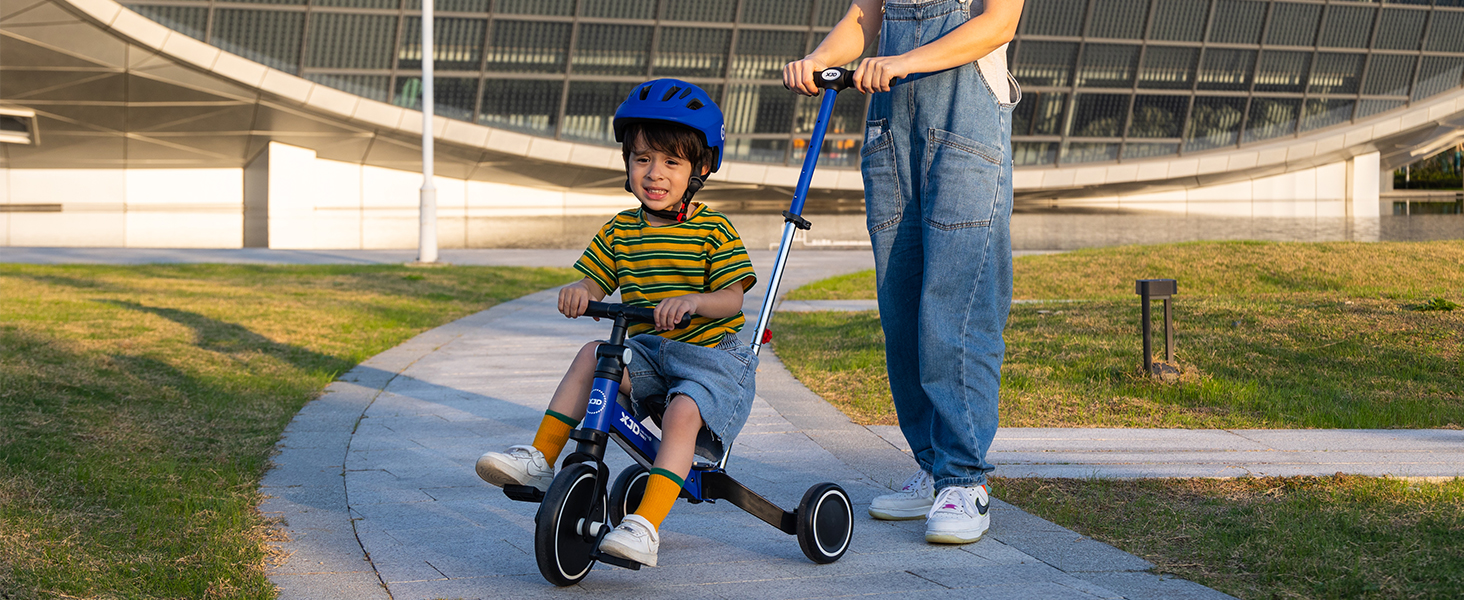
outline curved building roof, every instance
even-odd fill
[[[1012,69],[1026,91],[1013,129],[1017,190],[1027,196],[1087,195],[1153,187],[1187,187],[1296,169],[1379,151],[1383,168],[1397,167],[1456,140],[1464,126],[1464,7],[1426,4],[1234,0],[1027,0],[1028,13],[1012,51]],[[267,5],[209,0],[152,0],[121,5],[111,0],[17,0],[0,7],[0,105],[34,111],[40,145],[0,144],[4,164],[13,168],[96,166],[239,167],[271,140],[309,148],[323,158],[410,170],[418,169],[421,114],[411,108],[419,53],[413,0],[286,0]],[[814,104],[781,89],[776,70],[817,43],[848,0],[606,0],[439,0],[437,39],[439,174],[536,186],[618,188],[623,174],[618,150],[607,145],[608,117],[631,85],[652,76],[680,76],[719,94],[729,122],[729,160],[712,182],[725,187],[793,186]],[[841,100],[813,187],[856,191],[863,186],[856,168],[864,98],[848,93]]]

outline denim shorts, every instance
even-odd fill
[[[654,334],[642,334],[627,339],[624,345],[632,350],[633,356],[629,367],[633,412],[640,419],[663,412],[667,403],[678,394],[684,394],[695,402],[711,439],[704,435],[699,436],[697,453],[715,460],[733,441],[747,420],[755,392],[755,372],[759,361],[749,345],[742,343],[735,334],[728,334],[713,348],[670,340]]]

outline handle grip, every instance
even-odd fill
[[[590,301],[584,315],[592,317],[614,319],[618,316],[624,315],[629,322],[655,323],[654,309],[639,307],[634,307],[618,303],[609,303]],[[676,325],[676,329],[689,327],[692,320],[692,314],[686,314]]]
[[[828,89],[838,92],[853,86],[853,76],[854,72],[838,67],[833,67],[822,70],[814,79],[816,87],[824,89]]]

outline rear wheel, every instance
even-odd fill
[[[842,557],[847,550],[852,536],[852,503],[844,490],[835,483],[821,483],[810,488],[805,494],[797,509],[796,533],[801,549],[810,560],[821,564],[832,563]]]
[[[609,493],[609,518],[612,526],[618,526],[625,516],[634,512],[643,498],[649,475],[648,469],[639,464],[635,464],[628,467],[621,472],[614,483]]]
[[[586,576],[595,562],[590,556],[597,539],[583,530],[593,522],[604,522],[607,511],[606,498],[598,495],[596,482],[597,470],[592,464],[578,463],[565,467],[556,477],[546,493],[536,517],[535,553],[540,573],[549,581],[558,586],[568,586],[576,584]]]

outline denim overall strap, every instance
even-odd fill
[[[1012,205],[1011,118],[1013,104],[1000,104],[974,63],[903,79],[888,92],[876,94],[871,101],[862,158],[868,225],[875,255],[877,288],[891,389],[902,430],[921,467],[934,475],[937,487],[981,484],[993,466],[985,459],[998,425],[998,394],[1004,349],[1002,336],[1012,297],[1010,218]],[[972,8],[970,0],[886,1],[878,54],[898,55],[934,41],[968,21]]]

